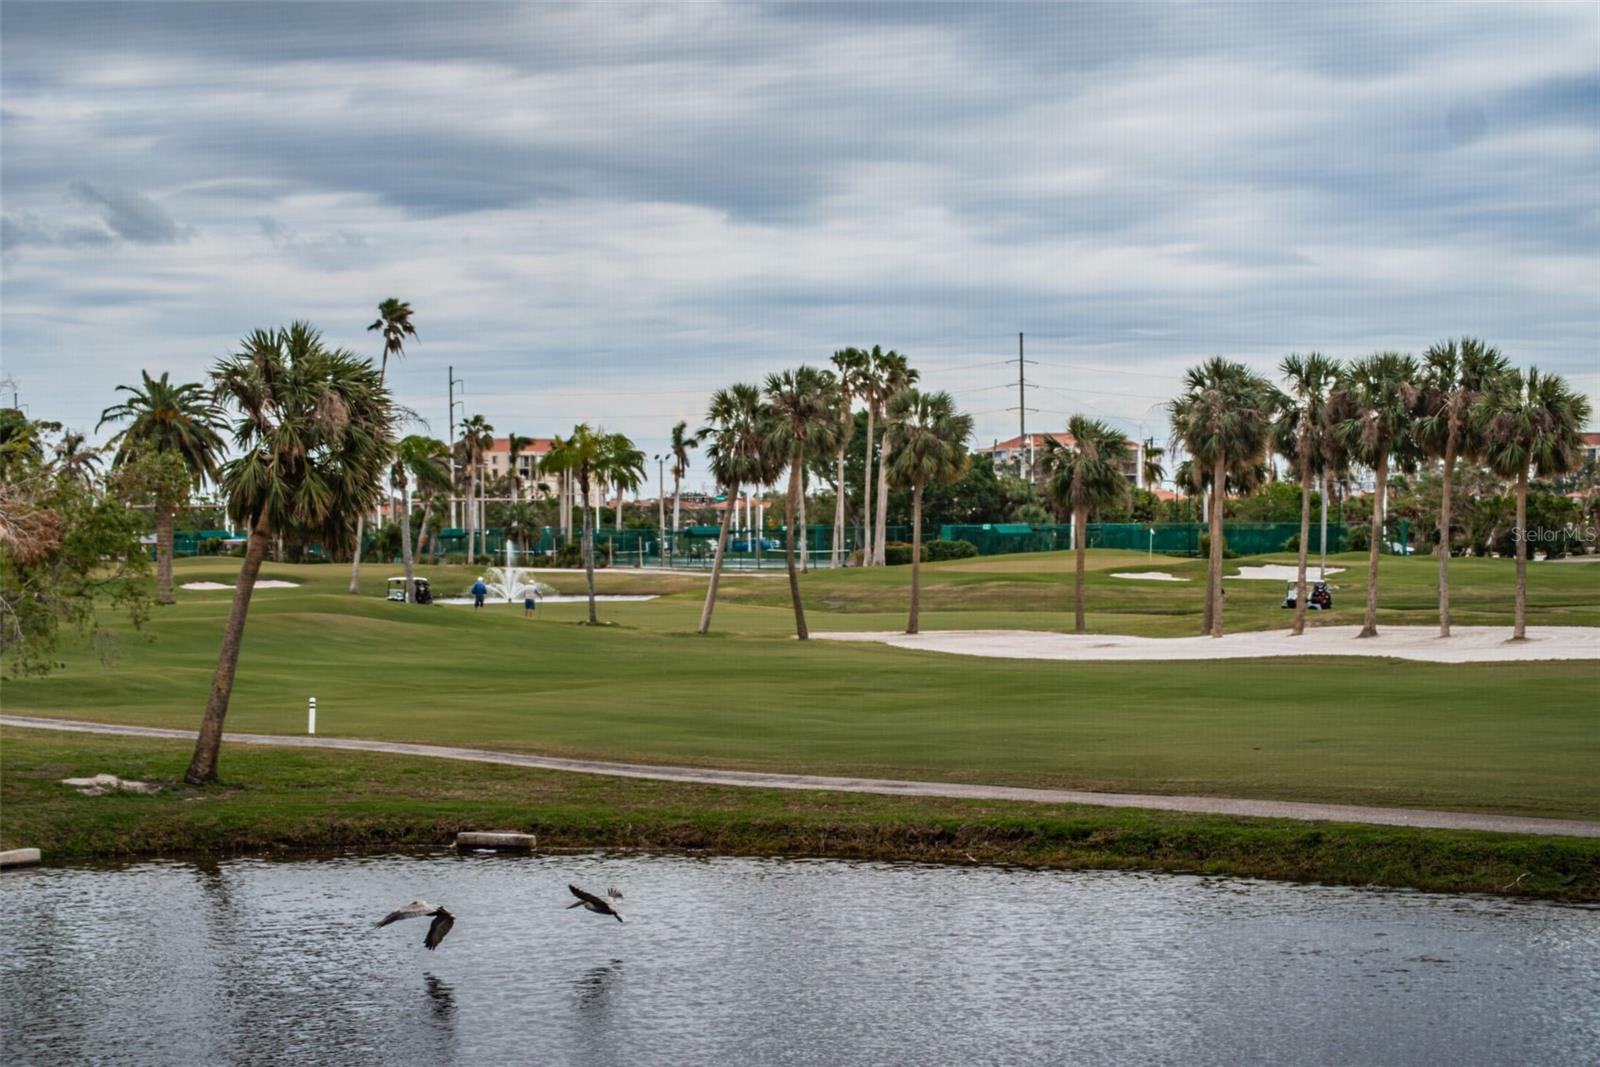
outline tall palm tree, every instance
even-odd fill
[[[831,450],[837,429],[831,394],[831,375],[810,366],[803,366],[795,370],[769,375],[764,396],[771,411],[766,449],[790,470],[785,515],[785,553],[797,638],[806,641],[808,633],[800,590],[795,549],[797,511],[803,491],[804,468],[811,457]]]
[[[414,558],[410,524],[411,512],[409,489],[413,479],[420,485],[435,485],[448,479],[448,469],[439,451],[444,447],[442,443],[426,436],[413,434],[402,438],[397,444],[391,458],[390,481],[392,488],[399,493],[402,501],[401,516],[401,532],[402,558],[405,580],[405,599],[408,604],[413,601]]]
[[[875,346],[865,357],[855,376],[855,393],[865,402],[867,413],[867,425],[863,469],[862,517],[863,528],[862,566],[871,566],[874,559],[874,524],[873,463],[877,446],[876,423],[882,413],[883,399],[882,365],[885,355],[880,346]]]
[[[1415,458],[1413,426],[1419,395],[1420,367],[1414,358],[1394,352],[1380,352],[1347,365],[1332,395],[1329,409],[1337,437],[1352,458],[1372,468],[1376,479],[1371,519],[1366,604],[1360,638],[1376,637],[1379,556],[1384,537],[1383,527],[1388,478],[1392,466],[1411,467]]]
[[[1240,363],[1215,356],[1185,373],[1183,393],[1169,404],[1174,440],[1181,443],[1190,455],[1195,477],[1200,477],[1202,468],[1209,468],[1210,493],[1207,631],[1214,637],[1222,637],[1223,506],[1230,472],[1247,470],[1263,461],[1270,439],[1272,421],[1279,395],[1269,382]]]
[[[469,567],[474,563],[476,547],[478,494],[482,481],[482,467],[486,453],[493,443],[493,428],[481,414],[475,414],[463,420],[459,427],[459,437],[465,457],[467,489],[466,533],[467,537],[466,562]]]
[[[1541,375],[1534,367],[1524,374],[1512,370],[1496,379],[1474,404],[1473,421],[1484,442],[1483,458],[1499,476],[1516,479],[1516,582],[1513,641],[1526,639],[1527,488],[1530,469],[1539,477],[1553,477],[1580,469],[1583,461],[1581,433],[1592,411],[1587,397],[1572,390],[1561,375]]]
[[[832,360],[836,373],[836,412],[840,423],[836,443],[835,511],[833,527],[831,566],[836,569],[842,566],[845,550],[846,501],[845,475],[846,455],[855,427],[853,405],[869,366],[869,355],[856,347],[848,347],[834,352]],[[870,466],[870,445],[868,460]]]
[[[432,438],[421,438],[427,445],[414,462],[408,463],[409,477],[414,480],[421,516],[421,521],[415,542],[414,557],[420,559],[428,542],[428,525],[435,509],[435,502],[448,496],[453,490],[449,468],[449,446],[443,441]]]
[[[66,431],[54,448],[55,460],[62,471],[81,485],[92,486],[97,478],[103,460],[102,449],[88,445],[86,435],[75,431]]]
[[[523,481],[519,464],[519,457],[522,451],[534,443],[534,438],[523,436],[513,432],[508,435],[509,471],[509,480],[514,504],[522,502]]]
[[[1140,450],[1141,478],[1146,487],[1159,484],[1165,479],[1166,471],[1162,461],[1165,456],[1165,449],[1159,446],[1154,437],[1148,437],[1142,442]]]
[[[221,642],[218,660],[194,754],[185,776],[190,783],[203,784],[217,779],[220,745],[250,601],[269,542],[275,535],[332,540],[348,536],[358,515],[376,504],[393,447],[394,412],[389,396],[371,362],[344,350],[328,350],[315,328],[297,322],[286,329],[257,331],[242,340],[239,350],[219,361],[213,372],[217,396],[237,411],[232,440],[239,456],[223,465],[220,480],[231,513],[249,528],[246,551]]]
[[[927,485],[946,485],[961,480],[972,462],[966,446],[973,424],[971,416],[957,411],[949,392],[925,393],[909,387],[897,392],[889,406],[886,436],[892,448],[893,459],[885,474],[898,486],[912,488],[912,575],[907,634],[917,634],[920,627],[920,572],[922,545],[922,500]]]
[[[715,392],[709,402],[706,425],[698,432],[701,440],[708,442],[706,452],[709,468],[717,484],[724,489],[727,505],[723,513],[715,557],[697,633],[708,633],[717,594],[735,505],[742,487],[763,485],[773,480],[783,464],[781,459],[775,460],[770,446],[772,413],[757,385],[739,383]]]
[[[1129,489],[1123,469],[1130,456],[1125,437],[1100,420],[1074,415],[1069,420],[1067,431],[1072,443],[1065,446],[1050,436],[1045,439],[1045,469],[1051,473],[1045,493],[1056,508],[1071,511],[1075,553],[1075,633],[1086,633],[1085,602],[1085,567],[1089,510],[1110,506],[1123,498]]]
[[[690,468],[689,450],[698,447],[699,442],[696,436],[688,432],[688,422],[680,419],[672,428],[669,446],[669,450],[672,462],[671,471],[674,481],[672,530],[675,535],[681,528],[680,522],[681,508],[681,481]]]
[[[580,507],[582,523],[582,555],[586,573],[589,624],[598,624],[594,578],[594,524],[590,508],[586,506],[593,487],[602,479],[614,484],[620,480],[643,479],[645,456],[625,435],[597,430],[585,423],[577,425],[568,437],[555,439],[554,445],[544,458],[542,468],[545,472],[570,476],[585,504]]]
[[[104,410],[96,427],[126,420],[128,424],[107,444],[115,449],[113,464],[119,466],[148,452],[170,452],[180,457],[190,474],[189,490],[197,489],[206,479],[216,480],[224,444],[221,434],[227,424],[207,389],[199,383],[173,383],[166,372],[157,379],[142,371],[142,386],[119,386],[116,391],[129,393],[127,400]],[[154,502],[154,522],[157,541],[157,601],[166,605],[174,602],[172,574],[174,513],[183,500],[162,491]]]
[[[607,444],[606,461],[599,472],[602,483],[612,486],[617,494],[617,504],[614,514],[614,529],[621,532],[626,493],[637,492],[646,481],[645,456],[625,435],[611,434],[606,436]]]
[[[1290,354],[1280,364],[1290,401],[1281,407],[1274,433],[1276,449],[1295,466],[1301,487],[1301,510],[1297,568],[1297,593],[1292,635],[1303,635],[1308,607],[1306,583],[1310,522],[1310,508],[1313,479],[1321,480],[1326,470],[1325,454],[1328,434],[1328,402],[1340,370],[1338,362],[1314,352],[1306,355]]]
[[[399,358],[404,355],[404,342],[407,337],[416,337],[416,331],[410,319],[413,312],[409,303],[391,297],[378,304],[378,318],[367,328],[369,332],[381,331],[384,344],[379,373],[380,385],[386,380],[387,363],[391,355]],[[350,579],[347,592],[359,595],[359,576],[365,515],[356,519]]]
[[[1482,434],[1471,416],[1475,402],[1508,372],[1509,364],[1497,349],[1471,337],[1434,344],[1425,354],[1419,414],[1414,427],[1418,445],[1428,456],[1442,460],[1442,473],[1439,524],[1439,620],[1441,637],[1450,637],[1450,607],[1449,566],[1452,545],[1451,522],[1453,486],[1457,457],[1464,456],[1473,461],[1481,457],[1483,446]]]
[[[880,356],[878,375],[880,384],[877,394],[880,406],[883,410],[898,395],[914,386],[919,378],[919,373],[909,365],[908,359],[893,350]],[[887,467],[892,450],[892,443],[886,434],[880,443],[877,497],[874,516],[875,526],[872,545],[873,565],[886,566],[886,522],[888,498]]]

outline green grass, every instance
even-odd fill
[[[278,849],[439,847],[463,829],[512,829],[537,833],[542,847],[705,849],[721,853],[1023,864],[1067,868],[1137,868],[1590,900],[1600,899],[1600,841],[1247,819],[1079,807],[691,786],[387,756],[239,748],[228,752],[228,784],[196,791],[179,780],[190,750],[186,743],[62,735],[11,729],[0,731],[0,847],[41,847],[49,862],[128,856],[260,852]],[[160,794],[84,797],[57,780],[105,771],[160,784]]]
[[[657,602],[601,605],[607,628],[579,627],[582,605],[546,605],[531,622],[517,608],[403,607],[379,599],[390,568],[367,566],[362,598],[345,595],[345,567],[266,567],[264,575],[304,582],[296,590],[260,590],[253,603],[228,726],[241,731],[301,733],[309,694],[319,700],[319,733],[472,745],[574,756],[766,770],[1422,807],[1559,817],[1600,818],[1593,768],[1600,765],[1600,674],[1591,662],[1461,665],[1314,658],[1206,663],[1080,663],[989,660],[830,642],[795,643],[783,580],[732,576],[709,639],[694,636],[703,578],[603,571],[601,591],[665,593]],[[6,711],[194,729],[204,705],[229,594],[180,591],[180,604],[159,610],[144,634],[115,629],[116,642],[67,648],[55,674],[6,682]],[[929,628],[1067,627],[1070,555],[965,560],[926,568]],[[1107,571],[1148,566],[1137,553],[1095,552],[1090,590],[1096,629],[1141,633],[1194,633],[1198,626],[1199,587],[1111,580]],[[810,574],[804,582],[814,630],[899,628],[908,570],[895,568]],[[1531,622],[1600,624],[1600,565],[1530,566]],[[1508,624],[1509,561],[1464,559],[1453,566],[1458,622]],[[1382,624],[1430,621],[1434,560],[1384,559]],[[1231,582],[1227,616],[1231,627],[1287,625],[1279,582]],[[180,562],[178,580],[232,580],[238,561]],[[1341,578],[1339,624],[1360,613],[1353,569]],[[442,593],[470,582],[471,572],[429,568]],[[1156,558],[1154,568],[1196,576],[1199,562]],[[576,592],[582,575],[560,575],[554,584]],[[222,772],[232,778],[237,752],[227,751]]]

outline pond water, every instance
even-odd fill
[[[1149,874],[595,854],[518,857],[446,854],[46,868],[0,876],[0,990],[4,1064],[988,1064],[1592,1064],[1600,1061],[1600,910],[1502,900]],[[451,908],[457,923],[436,953],[424,950],[425,918],[373,929],[374,921],[417,896]],[[625,924],[567,906],[569,880],[596,891],[615,884],[626,893]]]

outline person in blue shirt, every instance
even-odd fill
[[[475,582],[471,588],[471,592],[474,600],[474,607],[475,611],[482,608],[484,605],[487,592],[487,587],[481,575]]]

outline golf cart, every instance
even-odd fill
[[[418,577],[413,579],[413,603],[426,605],[433,603],[433,599],[427,578]],[[402,576],[388,578],[386,601],[405,602],[405,585],[406,579]]]
[[[1308,610],[1329,610],[1332,605],[1331,593],[1326,581],[1308,581]],[[1290,609],[1296,607],[1297,583],[1291,582],[1288,586],[1282,605],[1283,608]]]

